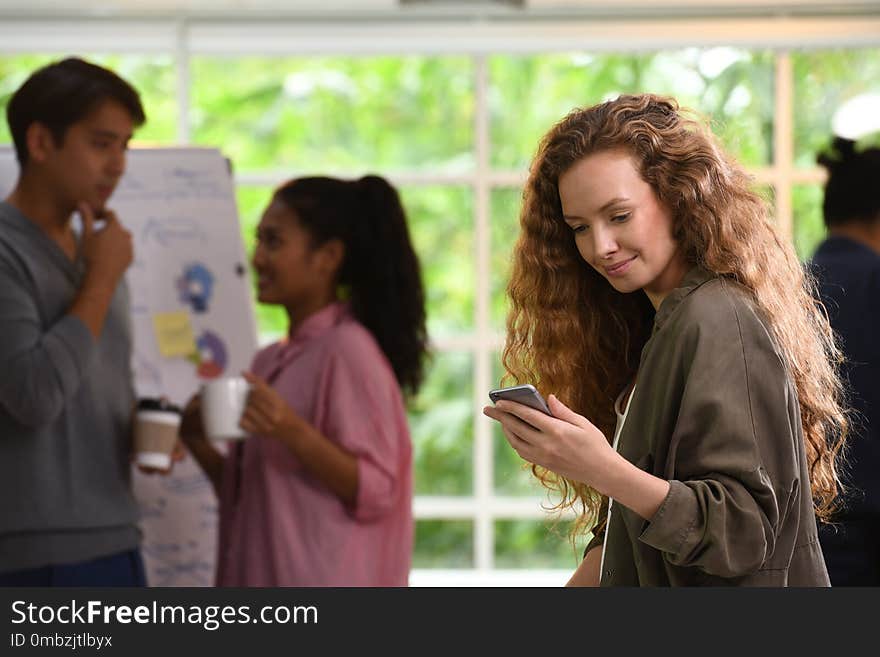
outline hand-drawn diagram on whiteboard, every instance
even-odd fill
[[[251,285],[228,163],[218,150],[206,148],[131,149],[126,172],[108,204],[133,236],[135,259],[125,276],[130,289],[134,349],[131,362],[138,396],[165,395],[176,404],[184,405],[205,380],[246,370],[257,347]],[[189,456],[168,476],[133,473],[134,492],[141,506],[144,554],[149,584],[155,586],[211,586],[216,558],[217,504],[212,488],[195,462]],[[12,148],[0,147],[0,191],[6,193],[14,183],[18,172]]]
[[[184,405],[204,380],[226,375],[235,375],[248,367],[257,346],[249,270],[241,236],[233,185],[227,162],[216,149],[134,149],[129,156],[127,171],[109,203],[135,238],[135,262],[127,274],[131,292],[134,345],[133,367],[139,396],[165,395],[176,403]],[[216,544],[217,509],[213,490],[191,457],[177,464],[171,476],[134,474],[135,493],[143,509],[144,554],[151,586],[197,586],[213,584]],[[188,318],[192,333],[190,354],[181,342],[181,325]],[[170,358],[162,353],[179,354]]]
[[[188,264],[177,283],[181,301],[189,306],[196,313],[204,313],[208,311],[214,285],[214,277],[210,270],[204,264],[196,262]]]

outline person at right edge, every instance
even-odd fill
[[[727,155],[701,119],[671,99],[647,94],[622,97],[571,112],[543,138],[526,187],[509,291],[511,304],[503,363],[514,381],[534,383],[546,392],[552,417],[515,402],[501,401],[483,412],[500,422],[509,443],[566,505],[577,507],[581,527],[595,534],[569,584],[613,586],[828,586],[829,580],[817,535],[816,518],[829,519],[840,493],[835,458],[846,439],[847,421],[836,366],[840,359],[827,319],[818,307],[816,292],[790,242],[776,232],[764,201],[751,190],[751,178]]]
[[[820,294],[846,359],[843,372],[848,385],[855,416],[844,476],[849,492],[839,513],[834,516],[835,523],[821,526],[819,535],[832,586],[880,586],[880,415],[880,282],[880,147],[858,149],[855,142],[837,136],[827,153],[820,154],[817,161],[829,171],[824,193],[823,212],[829,235],[819,246],[810,263],[812,271],[820,283]]]

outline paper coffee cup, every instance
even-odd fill
[[[136,463],[141,466],[165,470],[172,466],[172,453],[178,439],[178,431],[181,420],[181,409],[163,399],[146,398],[139,400],[135,414],[134,431],[134,447]]]
[[[247,399],[250,389],[250,385],[243,377],[224,377],[203,384],[201,392],[201,406],[202,420],[206,435],[209,439],[218,441],[225,440],[240,440],[245,438],[247,434],[240,428],[239,423],[247,403]]]

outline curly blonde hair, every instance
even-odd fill
[[[765,202],[750,189],[750,179],[743,169],[724,153],[706,124],[685,115],[674,99],[647,94],[623,96],[591,107],[575,109],[552,128],[541,141],[525,187],[512,273],[507,289],[511,302],[504,352],[505,382],[530,382],[560,398],[574,410],[590,419],[610,439],[614,429],[613,400],[635,375],[641,351],[651,333],[654,311],[645,294],[621,294],[581,258],[563,218],[558,189],[559,177],[590,153],[625,148],[636,162],[642,176],[673,216],[673,236],[687,262],[738,282],[752,292],[783,355],[798,394],[816,517],[828,522],[841,489],[835,462],[844,444],[848,426],[838,369],[842,360],[826,316],[817,301],[816,284],[800,264],[790,243],[781,238],[771,223]],[[573,536],[598,524],[604,500],[595,489],[532,464],[532,471],[545,487],[562,496],[553,509],[577,508]]]

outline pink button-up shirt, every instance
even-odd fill
[[[355,456],[358,464],[358,489],[355,507],[347,506],[300,463],[288,447],[272,438],[253,436],[232,446],[225,465],[220,497],[220,530],[217,579],[218,586],[407,586],[413,539],[412,500],[412,449],[403,400],[393,370],[371,334],[350,314],[347,304],[337,302],[306,319],[290,339],[270,345],[256,354],[251,371],[268,381],[300,416],[312,424],[319,432]]]

